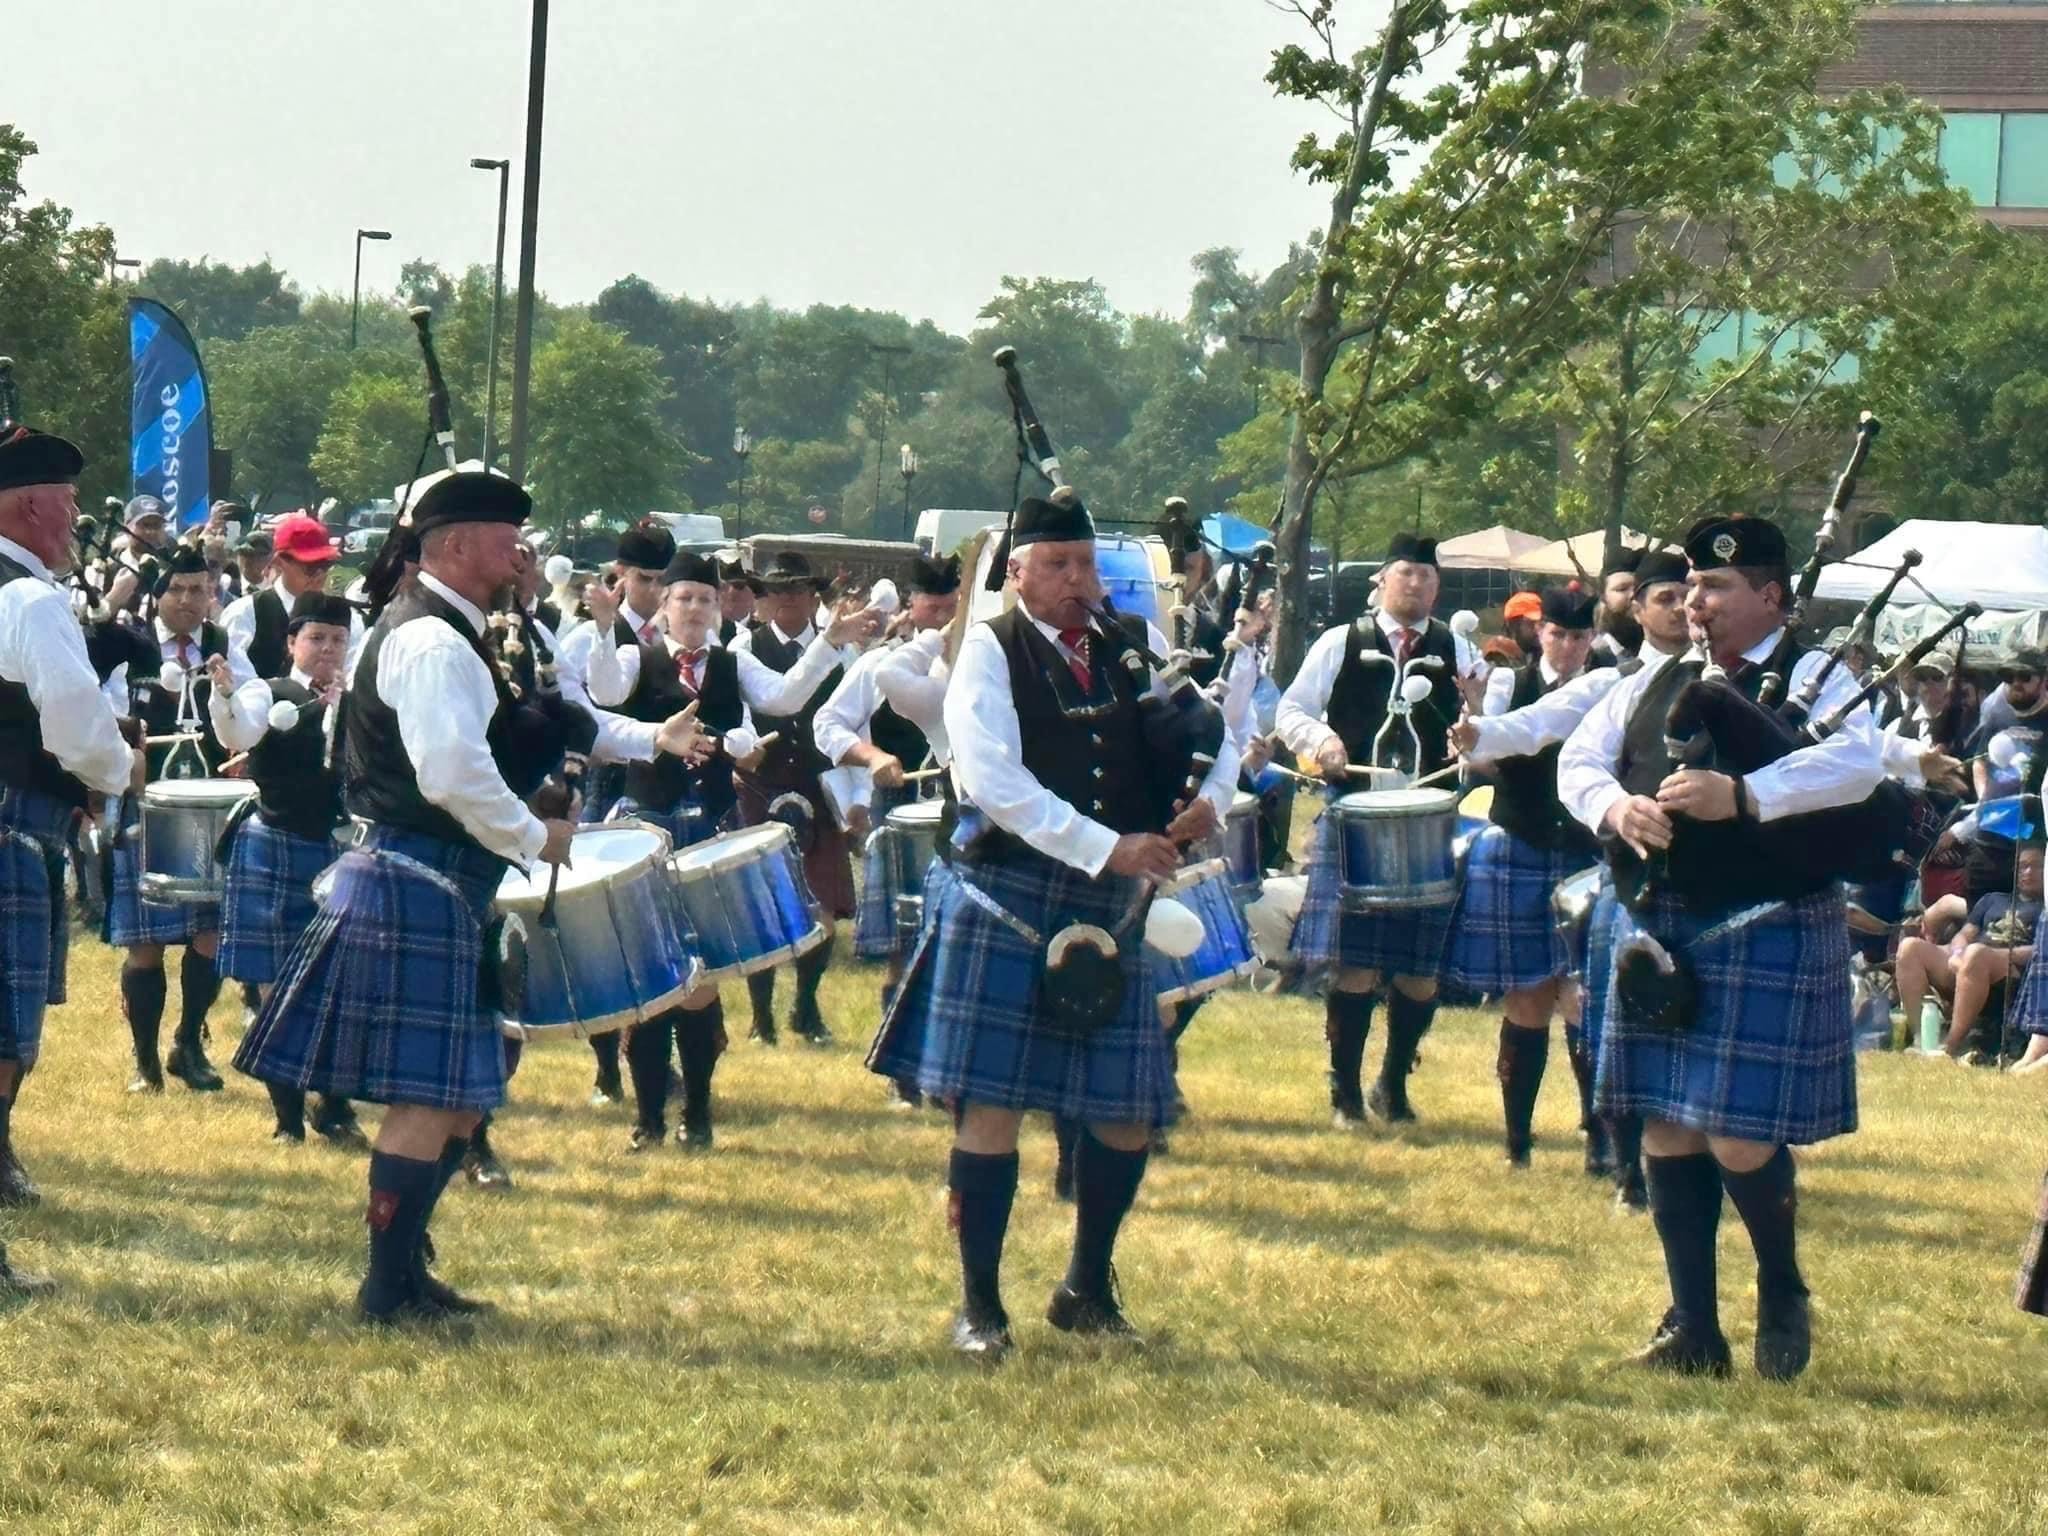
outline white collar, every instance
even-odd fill
[[[635,635],[639,635],[641,631],[654,622],[652,618],[642,618],[628,605],[622,603],[619,612],[620,618],[624,620]]]
[[[718,627],[714,625],[708,629],[702,643],[703,648],[707,651],[723,648],[718,632]],[[683,654],[684,649],[673,634],[664,633],[661,638],[671,656]]]
[[[1020,603],[1018,608],[1040,633],[1062,651],[1066,649],[1061,638],[1062,632],[1056,627],[1041,620]]]
[[[1385,609],[1375,610],[1376,623],[1381,633],[1389,640],[1395,640],[1402,630],[1412,630],[1420,637],[1427,629],[1429,621],[1427,615],[1421,620],[1411,624],[1395,619]]]
[[[1759,665],[1770,657],[1784,631],[1782,624],[1770,632],[1740,654],[1742,659]],[[1686,660],[1704,662],[1712,659],[1696,643],[1689,646],[1684,655]]]
[[[288,672],[288,680],[306,689],[317,694],[319,690],[307,673],[295,665]]]
[[[172,630],[158,617],[153,620],[155,634],[160,647],[175,644],[182,638],[187,639],[195,646],[200,644],[201,634],[196,632],[188,636],[181,636]]]
[[[469,625],[473,638],[482,638],[488,627],[488,621],[483,611],[443,581],[423,569],[418,572],[418,579],[422,585],[451,604]]]
[[[786,634],[774,620],[768,620],[767,625],[773,635],[785,645],[797,643],[813,633],[814,626],[808,622],[795,634]]]
[[[43,582],[54,584],[54,578],[51,572],[37,556],[23,546],[5,537],[0,537],[0,552],[22,566]]]
[[[1547,659],[1541,657],[1539,652],[1539,677],[1546,686],[1554,686],[1563,680],[1561,674],[1555,671]]]

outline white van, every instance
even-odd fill
[[[721,545],[726,542],[722,519],[718,516],[709,514],[653,512],[649,515],[666,526],[679,547],[693,547],[711,545]]]
[[[925,555],[935,557],[950,554],[973,534],[986,527],[1003,525],[1008,515],[1001,511],[929,508],[918,513],[914,541]]]

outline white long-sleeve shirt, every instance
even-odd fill
[[[255,637],[256,627],[254,604],[258,590],[274,590],[283,604],[288,620],[294,600],[278,580],[274,580],[262,588],[249,591],[227,604],[221,615],[220,623],[230,642],[228,659],[231,676],[238,689],[257,676],[247,652]],[[367,634],[360,612],[351,608],[346,663],[351,664]]]
[[[785,716],[797,713],[835,667],[852,664],[860,654],[854,647],[834,647],[821,633],[805,629],[810,639],[803,653],[787,673],[778,673],[751,653],[752,631],[741,631],[730,648],[735,655],[741,694],[749,708],[762,714]],[[590,699],[600,707],[613,707],[626,701],[638,684],[642,650],[637,646],[597,647],[611,652],[617,671],[608,679],[590,675]],[[788,641],[799,637],[783,636],[778,628],[775,633]],[[584,655],[595,657],[595,651],[585,648]]]
[[[1363,644],[1354,624],[1349,623],[1327,630],[1311,648],[1295,678],[1283,694],[1275,716],[1275,729],[1292,752],[1313,756],[1336,735],[1323,718],[1348,645]],[[1483,674],[1486,663],[1466,639],[1453,634],[1456,674],[1461,679]],[[1406,627],[1381,610],[1374,615],[1380,631],[1391,642],[1403,627],[1426,628],[1426,623]]]
[[[952,752],[951,769],[958,794],[1007,832],[1034,849],[1095,877],[1102,872],[1120,835],[1050,791],[1023,766],[1020,722],[1011,690],[1008,663],[999,640],[987,623],[977,623],[966,633],[943,712]],[[1235,793],[1240,752],[1228,732],[1200,791],[1221,819],[1227,816]],[[1024,613],[1061,655],[1069,655],[1053,627],[1042,623]],[[1148,624],[1149,643],[1156,654],[1166,652],[1165,636]],[[1163,697],[1165,689],[1155,674],[1150,692]]]
[[[246,752],[255,746],[270,730],[269,713],[275,702],[275,693],[266,679],[252,678],[225,694],[215,690],[209,697],[208,709],[215,734],[222,746],[232,753]],[[317,695],[320,691],[308,674],[295,667],[289,671],[289,680]]]
[[[839,765],[856,746],[872,742],[870,726],[873,715],[887,701],[880,687],[880,673],[909,642],[903,645],[880,647],[864,652],[845,672],[840,683],[812,719],[815,747],[831,762]],[[905,770],[919,768],[920,763],[904,763]],[[935,630],[920,633],[943,634]]]
[[[1476,729],[1478,740],[1466,759],[1477,764],[1532,755],[1566,739],[1590,711],[1594,704],[1622,680],[1622,673],[1613,666],[1587,670],[1519,709],[1490,710],[1467,721]],[[1670,658],[1650,650],[1645,655],[1645,668],[1657,668]]]
[[[1744,777],[1760,819],[1766,822],[1865,799],[1884,777],[1878,731],[1868,708],[1855,710],[1838,732],[1819,744],[1801,748]],[[1596,834],[1603,830],[1609,807],[1627,795],[1615,776],[1625,730],[1637,699],[1664,666],[1650,664],[1613,687],[1597,700],[1564,744],[1559,759],[1558,795],[1565,808]],[[1816,718],[1846,703],[1858,690],[1858,683],[1840,667],[1822,687],[1813,712]],[[1797,693],[1809,675],[1826,662],[1824,653],[1808,652],[1796,663],[1788,680],[1788,693]],[[1767,659],[1783,631],[1774,631],[1742,654],[1754,664]]]
[[[120,734],[115,711],[105,702],[87,652],[84,636],[67,596],[47,568],[30,550],[0,537],[0,552],[30,572],[30,578],[0,586],[0,678],[22,685],[37,712],[44,747],[69,772],[99,794],[118,794],[127,788],[135,754]]]
[[[951,674],[943,656],[947,629],[925,630],[885,654],[875,671],[875,686],[886,703],[925,735],[933,763],[941,767],[951,764],[951,748],[944,721],[944,705]]]
[[[401,740],[424,798],[453,816],[470,836],[490,851],[523,867],[532,867],[546,843],[546,827],[507,786],[486,744],[486,731],[499,702],[494,678],[468,639],[444,622],[417,618],[388,633],[378,652],[375,684],[380,697],[396,714]],[[477,638],[484,634],[487,621],[482,609],[424,570],[417,579],[452,606]]]

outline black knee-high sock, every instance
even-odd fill
[[[1017,1186],[1019,1161],[1017,1153],[979,1154],[956,1149],[951,1154],[949,1172],[949,1214],[956,1233],[961,1257],[964,1301],[968,1310],[985,1316],[1002,1314],[999,1278],[1003,1246]]]
[[[835,945],[834,940],[828,936],[827,940],[797,959],[794,964],[797,992],[795,1005],[799,1024],[816,1018],[817,1011],[817,995],[822,978],[829,964]]]
[[[669,1058],[674,1044],[675,1026],[673,1012],[665,1012],[635,1026],[625,1046],[625,1054],[632,1083],[638,1125],[659,1135],[665,1128],[665,1114],[669,1091]]]
[[[429,1259],[434,1251],[429,1229],[440,1199],[465,1160],[470,1143],[468,1137],[450,1137],[445,1142],[441,1153],[434,1165],[433,1179],[423,1212],[419,1217],[413,1251],[412,1270],[416,1286],[423,1282]]]
[[[162,967],[144,967],[130,963],[122,967],[120,985],[138,1066],[155,1066],[158,1061],[158,1044],[167,991],[167,980]]]
[[[1647,1160],[1647,1184],[1653,1218],[1664,1252],[1674,1309],[1685,1324],[1705,1336],[1719,1333],[1716,1246],[1722,1198],[1722,1180],[1719,1166],[1708,1152],[1671,1157],[1650,1156]]]
[[[615,1081],[619,1077],[621,1048],[619,1032],[615,1031],[592,1036],[588,1042],[596,1062],[597,1082]]]
[[[1081,1296],[1100,1297],[1109,1293],[1109,1270],[1120,1225],[1133,1202],[1145,1172],[1149,1150],[1124,1151],[1107,1146],[1083,1126],[1075,1152],[1076,1234],[1065,1285]]]
[[[14,1092],[10,1091],[7,1095],[0,1095],[0,1149],[7,1148],[11,1139],[11,1118],[14,1102]]]
[[[773,1018],[775,983],[775,971],[770,969],[757,972],[747,977],[747,983],[754,1023],[772,1027]]]
[[[1366,1044],[1377,999],[1374,994],[1332,990],[1326,997],[1326,1037],[1329,1048],[1329,1072],[1333,1107],[1356,1107],[1362,1100],[1362,1067]]]
[[[256,983],[242,982],[239,987],[241,999],[245,1007],[253,1013],[261,1010],[262,1002],[260,987]]]
[[[1616,1183],[1624,1189],[1642,1178],[1642,1151],[1643,1121],[1640,1115],[1628,1114],[1606,1118],[1605,1123],[1612,1141]]]
[[[181,998],[181,1020],[177,1036],[181,1043],[195,1043],[199,1041],[206,1018],[221,989],[221,978],[213,957],[205,955],[195,948],[187,947],[182,958],[180,976]]]
[[[369,1264],[359,1296],[362,1307],[374,1315],[388,1315],[413,1295],[413,1266],[431,1208],[438,1175],[438,1163],[434,1160],[408,1158],[375,1150],[370,1157],[367,1220],[369,1231]]]
[[[1796,1251],[1797,1194],[1795,1161],[1788,1147],[1780,1146],[1762,1166],[1749,1172],[1721,1169],[1722,1184],[1747,1228],[1757,1260],[1759,1294],[1772,1297],[1803,1296],[1808,1292],[1798,1267]]]
[[[299,1139],[303,1139],[306,1129],[305,1115],[306,1097],[305,1091],[293,1086],[275,1083],[266,1084],[275,1115],[277,1130],[288,1133]]]
[[[1052,1120],[1057,1149],[1056,1188],[1064,1187],[1065,1195],[1071,1195],[1075,1151],[1082,1128],[1082,1121],[1055,1115]]]
[[[1404,1081],[1412,1069],[1419,1043],[1432,1024],[1438,1006],[1435,996],[1425,1000],[1413,999],[1395,987],[1390,987],[1387,996],[1387,1041],[1380,1074],[1381,1080],[1400,1095],[1399,1102],[1405,1102]]]
[[[674,1026],[685,1091],[684,1122],[693,1127],[708,1127],[711,1102],[711,1087],[716,1064],[726,1045],[722,1001],[715,1001],[701,1010],[682,1010],[675,1015]]]
[[[1577,1085],[1581,1109],[1580,1129],[1592,1132],[1596,1130],[1599,1122],[1593,1111],[1594,1064],[1587,1050],[1582,1028],[1577,1025],[1566,1025],[1565,1036],[1568,1056]]]
[[[1205,996],[1184,999],[1175,1005],[1173,1022],[1168,1026],[1166,1033],[1169,1043],[1176,1047],[1191,1024],[1196,1014],[1207,1000]]]
[[[1506,1145],[1510,1157],[1526,1158],[1533,1141],[1533,1115],[1547,1063],[1550,1042],[1548,1029],[1524,1029],[1502,1019],[1499,1036],[1497,1066],[1503,1101]]]

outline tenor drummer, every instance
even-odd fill
[[[195,1091],[219,1091],[224,1085],[203,1047],[207,1014],[221,989],[216,957],[220,940],[220,908],[211,902],[146,903],[141,896],[141,857],[139,829],[131,822],[114,844],[106,932],[107,943],[126,952],[119,983],[131,1034],[136,1071],[130,1093],[162,1092],[165,1071]],[[205,618],[213,598],[213,577],[198,549],[180,545],[165,559],[155,590],[155,613],[141,658],[116,668],[105,686],[110,698],[134,698],[136,715],[155,744],[148,749],[150,780],[215,777],[226,756],[214,732],[208,703],[215,687],[207,665],[215,656],[227,661],[231,647],[225,631]],[[167,1060],[159,1057],[159,1035],[167,994],[165,948],[185,946],[180,972],[181,1014],[173,1048]]]
[[[1444,960],[1444,977],[1456,985],[1503,1000],[1496,1069],[1503,1100],[1506,1158],[1510,1167],[1526,1169],[1531,1161],[1533,1116],[1549,1054],[1551,1017],[1560,1011],[1575,1021],[1577,1009],[1570,977],[1574,959],[1551,913],[1556,886],[1593,863],[1597,849],[1592,835],[1560,808],[1556,792],[1556,763],[1562,735],[1532,753],[1489,753],[1483,728],[1488,719],[1508,719],[1566,688],[1582,674],[1593,637],[1594,598],[1573,586],[1543,592],[1537,659],[1511,672],[1496,672],[1489,680],[1485,717],[1452,730],[1469,763],[1483,763],[1494,777],[1490,824],[1472,843]],[[1591,1070],[1577,1044],[1575,1022],[1567,1042],[1590,1122]],[[1608,1172],[1604,1156],[1590,1171]]]
[[[741,764],[738,791],[743,821],[756,826],[786,805],[794,808],[800,822],[806,880],[829,925],[856,915],[850,844],[827,807],[819,775],[832,765],[814,741],[814,718],[858,653],[854,645],[875,633],[881,618],[850,600],[822,635],[817,626],[819,603],[828,583],[814,575],[802,553],[789,551],[776,554],[757,575],[764,589],[761,622],[736,634],[731,650],[772,673],[789,674],[812,657],[822,639],[831,651],[829,668],[804,695],[791,688],[776,709],[753,703],[757,724],[767,741],[759,761]],[[794,960],[796,996],[792,1012],[792,1031],[813,1044],[827,1044],[833,1038],[817,1004],[818,988],[835,946],[831,939]],[[753,1035],[767,1043],[775,1040],[773,969],[748,976]]]
[[[1052,1294],[1047,1320],[1061,1331],[1132,1338],[1112,1277],[1113,1246],[1145,1172],[1150,1129],[1169,1119],[1175,1095],[1171,1059],[1156,1007],[1157,980],[1139,941],[1147,884],[1170,880],[1179,867],[1179,844],[1209,835],[1229,806],[1237,755],[1227,737],[1198,794],[1177,813],[1164,810],[1143,742],[1138,700],[1161,684],[1124,666],[1125,637],[1090,625],[1100,596],[1092,520],[1076,498],[1055,500],[1027,499],[1014,514],[1007,567],[1017,607],[967,631],[945,700],[945,722],[962,810],[952,861],[926,881],[927,920],[899,993],[869,1056],[870,1069],[955,1105],[957,1125],[949,1176],[951,1220],[962,1256],[963,1302],[952,1329],[953,1346],[971,1358],[998,1360],[1013,1344],[998,1273],[1018,1176],[1017,1141],[1023,1113],[1036,1109],[1087,1123],[1076,1157],[1076,1236],[1066,1276]]]
[[[1687,609],[1694,650],[1684,659],[1627,676],[1596,704],[1560,754],[1559,796],[1576,818],[1606,838],[1617,890],[1630,907],[1616,916],[1617,974],[1602,1030],[1597,1095],[1603,1113],[1643,1115],[1649,1203],[1664,1253],[1673,1304],[1638,1361],[1661,1370],[1725,1376],[1731,1356],[1717,1313],[1716,1236],[1725,1192],[1745,1224],[1757,1262],[1756,1369],[1769,1380],[1796,1377],[1810,1359],[1810,1302],[1796,1254],[1797,1195],[1791,1146],[1820,1141],[1856,1128],[1846,916],[1839,884],[1820,873],[1828,847],[1814,848],[1801,814],[1863,801],[1883,777],[1877,729],[1861,708],[1833,735],[1743,776],[1676,767],[1666,740],[1668,707],[1710,658],[1747,697],[1757,698],[1767,671],[1781,665],[1788,698],[1826,659],[1791,642],[1782,652],[1790,579],[1783,533],[1763,518],[1715,517],[1694,525],[1683,545],[1693,568]],[[1856,683],[1838,669],[1819,690],[1815,717],[1852,700]],[[1688,983],[1658,987],[1666,957]]]
[[[69,564],[77,512],[76,481],[85,463],[79,450],[63,438],[19,426],[0,438],[0,1208],[34,1204],[41,1196],[18,1159],[12,1139],[13,1115],[39,1054],[45,1009],[65,999],[68,926],[63,883],[64,844],[69,827],[95,795],[116,795],[142,782],[145,758],[122,738],[114,712],[103,698],[68,596],[52,574]],[[49,1282],[11,1268],[0,1241],[0,1296],[45,1289]]]
[[[1409,714],[1420,749],[1419,762],[1398,720],[1386,734],[1388,763],[1419,777],[1449,764],[1448,731],[1459,715],[1459,681],[1484,676],[1485,664],[1472,647],[1430,614],[1441,586],[1434,539],[1405,532],[1394,535],[1379,575],[1378,613],[1329,630],[1314,644],[1276,710],[1276,730],[1293,752],[1313,757],[1338,795],[1352,766],[1369,764],[1400,679],[1411,674],[1428,679],[1429,693]],[[1303,904],[1291,948],[1306,966],[1334,968],[1325,1002],[1333,1121],[1342,1130],[1363,1125],[1368,1103],[1361,1087],[1362,1063],[1374,1008],[1383,987],[1387,1002],[1387,1039],[1382,1066],[1369,1100],[1372,1111],[1388,1123],[1416,1120],[1405,1085],[1420,1041],[1436,1014],[1437,977],[1450,920],[1451,902],[1371,913],[1343,912],[1337,817],[1328,809],[1319,821]]]
[[[294,596],[284,632],[285,666],[275,675],[230,687],[224,662],[215,660],[209,710],[216,735],[226,749],[246,756],[246,773],[258,793],[230,834],[218,968],[222,974],[256,990],[258,1008],[269,994],[290,951],[318,912],[313,883],[337,857],[336,831],[345,823],[340,776],[330,762],[327,717],[336,706],[357,613],[343,598],[310,587]],[[336,1146],[368,1146],[346,1098],[327,1098],[317,1107],[312,1128]],[[268,1084],[276,1119],[275,1139],[303,1143],[306,1133],[305,1092],[294,1085]]]
[[[898,888],[898,865],[886,826],[888,812],[917,800],[918,786],[903,775],[922,766],[931,754],[923,729],[892,707],[881,691],[880,676],[884,668],[919,635],[941,632],[951,621],[959,599],[960,571],[958,557],[935,561],[919,555],[904,583],[907,599],[893,643],[867,651],[853,664],[814,719],[815,740],[820,752],[838,766],[865,768],[870,772],[873,789],[869,809],[871,834],[866,846],[854,946],[859,959],[885,961],[884,1009],[899,983],[905,955],[896,915],[897,897],[917,893]],[[896,1103],[914,1107],[919,1098],[909,1084],[897,1084]],[[919,654],[934,655],[927,646]]]
[[[535,816],[511,786],[538,778],[511,723],[518,709],[484,645],[490,602],[515,577],[515,547],[532,503],[523,488],[495,474],[461,472],[430,486],[414,511],[422,565],[387,605],[358,657],[345,710],[344,782],[348,808],[368,825],[338,863],[330,896],[287,964],[236,1057],[236,1067],[266,1082],[386,1104],[369,1165],[369,1264],[356,1298],[360,1316],[377,1324],[479,1309],[427,1271],[427,1234],[435,1204],[460,1165],[479,1116],[503,1101],[506,1063],[499,1028],[483,988],[484,927],[507,869],[567,861],[574,823]]]
[[[718,644],[719,573],[712,560],[688,550],[675,556],[665,571],[659,647],[620,646],[610,657],[594,650],[590,659],[602,664],[589,679],[594,698],[636,721],[666,721],[692,706],[700,733],[682,755],[665,754],[628,765],[625,794],[613,814],[643,819],[665,829],[678,848],[703,841],[727,829],[736,809],[735,766],[758,759],[759,746],[749,710],[772,714],[797,708],[838,664],[840,645],[865,628],[865,619],[836,620],[786,672],[776,672],[749,653]],[[669,1044],[672,1037],[684,1078],[684,1105],[677,1141],[688,1150],[708,1150],[713,1144],[711,1085],[714,1067],[727,1042],[718,988],[707,983],[670,1012],[635,1029],[625,1047],[634,1082],[638,1118],[630,1144],[635,1151],[659,1145],[665,1133]]]

